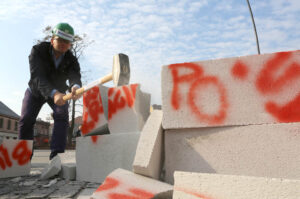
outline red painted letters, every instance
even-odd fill
[[[179,110],[180,104],[183,100],[182,95],[180,92],[179,85],[184,83],[189,84],[189,87],[187,103],[190,109],[197,117],[199,121],[204,122],[210,124],[219,124],[223,123],[226,118],[227,111],[228,107],[228,102],[226,93],[226,89],[216,76],[204,76],[202,67],[193,63],[184,63],[182,64],[175,64],[169,65],[173,79],[173,87],[171,101],[172,106],[175,110]],[[212,85],[216,87],[219,95],[220,106],[218,112],[213,114],[208,114],[203,111],[199,105],[197,105],[195,101],[197,93],[196,91],[199,91],[208,85]],[[179,75],[180,69],[187,69],[191,71],[191,73]]]
[[[284,70],[282,74],[278,75],[275,73],[280,70],[284,65],[292,56],[292,52],[280,52],[282,53],[277,53],[274,57],[267,61],[263,68],[260,72],[256,81],[256,86],[258,90],[262,95],[275,94],[281,92],[286,87],[295,81],[295,80],[300,78],[300,64],[293,62]],[[297,96],[286,104],[281,106],[277,105],[274,101],[270,101],[266,102],[265,107],[266,111],[273,115],[278,121],[283,122],[296,122],[300,121],[300,93]]]
[[[111,190],[111,191],[107,193],[109,199],[149,199],[153,197],[154,195],[154,194],[142,189],[133,187],[126,190],[125,191],[130,193],[117,193],[112,191],[111,189],[114,189],[121,185],[121,183],[120,181],[116,179],[111,177],[107,177],[104,182],[96,191],[96,192],[100,192],[104,191]]]
[[[17,145],[14,148],[11,155],[13,159],[17,161],[18,165],[21,166],[27,164],[30,160],[31,155],[32,151],[29,149],[28,148],[26,139],[21,141],[19,141]],[[1,146],[0,144],[0,166],[2,170],[5,170],[7,166],[8,167],[12,167],[13,165],[13,163],[10,158],[10,153],[6,147],[2,144]]]
[[[117,111],[122,109],[126,107],[126,106],[130,107],[130,108],[134,106],[136,93],[136,89],[138,85],[139,84],[133,84],[129,86],[123,86],[119,88],[109,88],[108,93],[108,120],[112,119],[113,115],[117,113]]]
[[[243,63],[239,60],[238,60],[234,65],[232,68],[231,72],[233,76],[242,80],[246,79],[249,72],[248,69],[248,67]]]
[[[98,86],[95,86],[84,94],[83,101],[84,108],[83,115],[83,122],[81,130],[83,135],[88,133],[93,129],[94,129],[100,118],[99,116],[104,113],[103,105],[101,100],[100,91]],[[92,141],[95,142],[97,141],[97,136],[92,136]]]
[[[203,194],[200,194],[194,191],[189,190],[184,188],[179,187],[175,187],[174,189],[185,193],[190,195],[195,196],[202,199],[214,199],[211,197],[207,196]]]

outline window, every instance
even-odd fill
[[[3,128],[3,118],[0,118],[0,128]]]
[[[11,128],[11,122],[12,121],[8,120],[7,127],[8,130],[12,129]]]
[[[19,122],[15,121],[15,129],[13,130],[18,131],[18,123]]]

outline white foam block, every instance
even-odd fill
[[[117,168],[121,168],[131,170],[139,137],[140,133],[121,133],[119,134],[113,134],[94,136],[94,140],[92,140],[88,137],[78,137],[76,140],[76,179],[81,181],[98,182],[103,182],[106,176],[110,173]]]
[[[159,179],[161,171],[162,159],[163,136],[163,132],[161,124],[162,118],[162,111],[158,110],[154,110],[151,114],[146,123],[141,133],[136,152],[135,158],[133,164],[133,170],[135,173],[154,178],[155,179]]]
[[[0,178],[12,177],[28,175],[30,171],[31,166],[30,159],[32,151],[32,141],[24,140],[22,140],[6,139],[5,138],[0,140]]]
[[[255,198],[264,199],[296,199],[300,198],[300,180],[294,180],[274,178],[251,177],[245,176],[225,175],[211,174],[201,173],[179,172],[175,172],[175,182],[173,195],[173,199],[200,199],[198,198],[207,199],[219,199],[223,198],[238,199],[251,199]]]
[[[140,89],[140,84],[132,84],[131,85],[127,85],[119,87],[113,88],[108,88],[108,123],[109,129],[111,134],[118,133],[140,132],[142,129],[146,120],[149,115],[150,107],[150,95],[145,95]]]
[[[171,185],[149,178],[139,175],[133,173],[129,171],[121,169],[116,169],[107,177],[102,185],[96,190],[92,196],[93,199],[105,199],[109,198],[114,199],[120,198],[124,199],[135,198],[144,199],[148,199],[152,198],[155,194],[169,190],[173,188]]]
[[[283,123],[279,124],[273,124],[225,127],[175,130],[169,130],[165,131],[165,158],[166,182],[173,184],[173,171],[185,171],[207,173],[212,173],[266,177],[300,179],[300,123]]]
[[[300,51],[299,51],[282,52],[269,54],[248,56],[213,60],[191,63],[173,64],[162,67],[162,106],[164,115],[163,120],[163,125],[164,129],[184,128],[191,128],[211,126],[238,125],[270,123],[281,122],[300,122],[300,96],[299,92],[300,88]]]

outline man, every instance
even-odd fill
[[[68,103],[62,99],[66,91],[71,87],[72,98],[75,100],[81,96],[76,94],[76,90],[81,86],[81,80],[80,67],[77,59],[70,50],[74,37],[74,30],[68,23],[60,23],[52,29],[52,34],[51,42],[42,42],[34,46],[33,47],[29,56],[30,74],[29,88],[26,90],[22,105],[21,117],[19,123],[19,139],[29,140],[33,140],[33,129],[39,112],[43,105],[47,102],[53,111],[54,127],[50,147],[51,149],[50,160],[58,154],[56,153],[63,153],[66,146],[66,139],[69,122],[68,111]],[[69,82],[69,88],[66,84],[67,79]]]

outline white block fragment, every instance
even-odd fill
[[[131,170],[138,141],[140,133],[122,133],[120,134],[113,134],[96,136],[92,136],[92,140],[90,137],[78,137],[76,140],[76,179],[81,181],[98,182],[103,182],[106,176],[111,172],[117,168],[121,168]]]
[[[279,124],[271,124],[242,126],[228,127],[208,128],[173,130],[165,130],[165,158],[166,182],[173,184],[173,175],[174,171],[183,171],[207,173],[213,173],[239,175],[295,179],[300,179],[300,123],[283,123]]]
[[[67,180],[75,180],[76,178],[76,163],[63,163],[61,166],[61,168],[60,177]]]
[[[284,122],[300,122],[300,109],[298,108],[300,103],[300,51],[281,52],[277,53],[230,58],[213,60],[191,63],[171,64],[162,68],[162,89],[163,129],[186,128],[193,128],[210,126],[239,125]]]
[[[122,198],[122,199],[131,198],[148,199],[152,198],[155,194],[169,190],[173,188],[171,185],[149,178],[121,169],[117,169],[107,176],[103,184],[96,190],[92,196],[93,199]]]
[[[173,195],[173,199],[200,199],[198,198],[207,199],[220,199],[224,198],[237,199],[251,199],[255,198],[264,199],[300,199],[300,180],[294,180],[274,178],[251,177],[247,176],[224,175],[212,174],[201,173],[179,172],[175,172],[174,176],[175,178],[175,182]]]
[[[154,178],[155,179],[159,179],[161,171],[162,161],[163,134],[162,125],[161,127],[162,117],[162,111],[158,110],[154,110],[151,114],[146,123],[141,133],[136,152],[135,158],[133,164],[133,170],[135,173]]]
[[[41,180],[45,180],[50,178],[56,175],[60,172],[61,168],[61,160],[59,155],[55,156],[50,162],[49,165],[46,166],[43,170],[40,177]]]
[[[5,138],[0,140],[0,178],[3,178],[21,176],[28,175],[30,171],[31,167],[30,159],[32,151],[32,141],[24,140],[23,140],[5,139]]]

